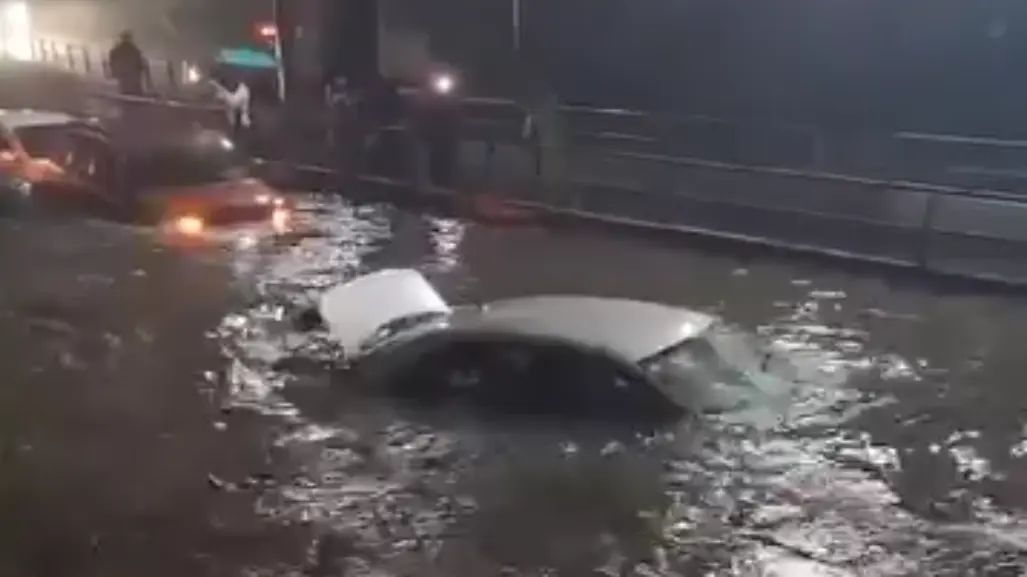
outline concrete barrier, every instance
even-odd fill
[[[936,271],[962,276],[998,280],[1027,285],[1027,204],[1014,198],[940,195],[935,198],[936,206],[931,220],[925,266]]]

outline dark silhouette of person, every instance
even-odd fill
[[[351,86],[346,78],[340,76],[331,86],[329,96],[329,104],[332,120],[332,139],[335,150],[337,170],[341,186],[351,183],[361,173],[365,142],[367,134],[362,124],[361,107],[363,103],[363,94],[357,87]]]
[[[457,155],[461,120],[460,102],[456,96],[445,94],[429,94],[421,99],[415,119],[415,129],[426,148],[429,180],[433,186],[444,187],[451,187],[455,185]]]
[[[140,96],[144,93],[144,85],[149,81],[149,68],[148,63],[139,47],[135,42],[131,32],[124,31],[108,54],[108,60],[111,74],[117,82],[121,93],[125,95]]]

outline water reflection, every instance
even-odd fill
[[[282,426],[274,445],[298,464],[289,482],[261,497],[261,510],[283,520],[312,521],[323,530],[311,561],[322,570],[414,575],[487,575],[511,570],[526,575],[971,575],[984,570],[1011,575],[1026,562],[1022,488],[1027,477],[1023,417],[1027,396],[1011,386],[1022,368],[1016,344],[1026,331],[1018,303],[992,298],[932,294],[869,277],[855,278],[780,262],[749,263],[583,232],[485,228],[377,207],[309,203],[297,216],[310,232],[287,246],[242,248],[234,260],[239,281],[253,288],[250,306],[224,319],[219,338],[231,363],[232,404],[272,415]],[[320,289],[370,268],[387,266],[419,267],[454,301],[550,292],[577,292],[658,300],[716,312],[787,351],[801,372],[789,403],[769,420],[755,414],[714,417],[662,431],[617,431],[593,425],[484,422],[459,413],[422,414],[362,397],[343,383],[331,383],[319,365],[282,370],[281,359],[300,352],[316,361],[331,361],[331,348],[292,331],[288,312],[313,298]]]

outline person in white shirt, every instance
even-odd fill
[[[244,135],[244,131],[250,128],[251,124],[250,104],[251,100],[250,88],[240,79],[233,79],[227,84],[234,85],[232,90],[227,89],[224,84],[212,79],[211,84],[215,89],[217,98],[226,105],[226,115],[234,138],[238,139]]]

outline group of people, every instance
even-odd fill
[[[426,165],[428,181],[437,186],[453,186],[460,122],[459,99],[449,94],[437,94],[431,90],[422,91],[425,95],[411,107],[405,105],[395,84],[379,77],[376,82],[350,83],[344,78],[335,78],[325,82],[325,98],[330,117],[329,144],[335,151],[340,173],[353,174],[367,170],[398,172],[420,171],[419,166]],[[227,122],[234,140],[245,146],[254,132],[252,106],[254,91],[241,71],[222,66],[210,73],[207,81],[213,89],[215,97],[224,105]],[[153,89],[149,63],[130,32],[123,32],[108,54],[110,73],[124,95],[140,96]],[[553,104],[547,101],[536,110],[529,110],[521,135],[536,146],[540,173],[544,151],[559,148],[547,135],[551,135]],[[387,128],[405,122],[407,130],[401,135]],[[382,164],[385,158],[392,167],[374,166]],[[546,172],[556,168],[550,160]]]
[[[131,32],[126,31],[121,34],[108,54],[109,74],[116,82],[122,95],[138,97],[154,92],[149,62],[135,40]],[[215,97],[225,106],[227,122],[234,140],[241,142],[248,140],[247,133],[252,125],[251,104],[251,90],[240,74],[230,72],[227,68],[215,71],[207,80],[213,89]]]

